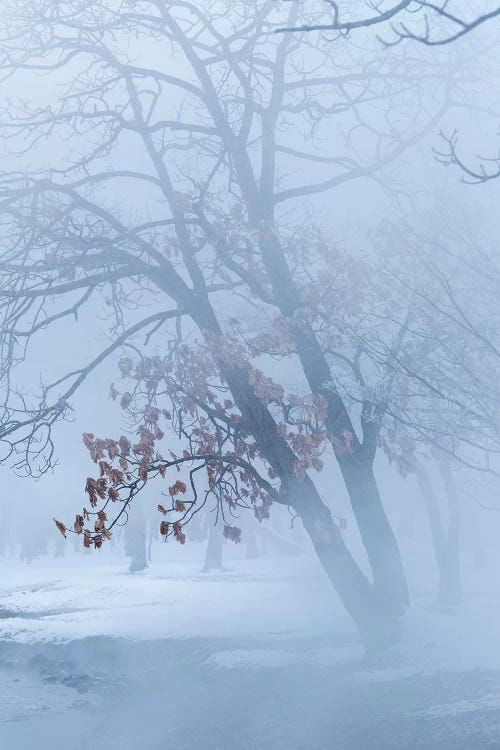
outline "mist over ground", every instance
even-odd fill
[[[500,748],[500,296],[499,8],[494,1],[466,2],[286,0],[4,0],[0,5],[0,511],[0,745],[3,750],[164,750],[373,750],[476,750]]]

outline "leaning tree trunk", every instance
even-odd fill
[[[256,394],[248,379],[248,373],[239,367],[222,362],[220,366],[245,423],[252,433],[262,453],[269,462],[277,476],[281,478],[283,489],[282,502],[293,507],[301,519],[325,571],[333,584],[342,602],[354,621],[368,651],[385,647],[397,638],[400,612],[395,607],[385,606],[361,570],[345,544],[339,529],[333,521],[330,511],[323,502],[314,484],[308,475],[299,481],[296,476],[296,456],[279,432],[276,423],[264,403]]]
[[[402,614],[409,601],[408,587],[398,544],[382,503],[373,471],[373,463],[376,447],[376,434],[372,429],[366,443],[359,441],[343,400],[335,384],[334,376],[314,331],[307,321],[298,321],[296,315],[300,292],[296,285],[279,241],[273,230],[272,208],[267,206],[267,225],[261,232],[260,249],[280,311],[288,323],[302,368],[312,393],[325,399],[328,407],[326,424],[332,439],[333,446],[346,486],[356,520],[372,571],[376,595],[380,600],[381,607],[393,609],[398,615]],[[345,438],[350,435],[349,446]]]
[[[342,602],[354,621],[367,649],[371,650],[386,646],[396,638],[399,622],[393,607],[384,607],[346,546],[338,528],[308,475],[298,482],[296,475],[297,457],[281,434],[271,413],[250,382],[248,369],[221,355],[216,348],[214,352],[221,377],[227,383],[234,401],[240,412],[245,429],[253,435],[260,452],[281,481],[282,489],[281,502],[292,506],[300,517],[312,541],[324,569],[334,586]],[[185,282],[175,274],[171,275],[160,271],[157,277],[158,285],[187,310],[202,332],[208,345],[212,346],[223,334],[207,295],[202,293],[193,297]],[[188,241],[183,251],[187,253],[192,264],[192,256]]]
[[[397,614],[402,614],[409,601],[409,596],[405,572],[403,568],[399,546],[382,503],[374,473],[369,461],[364,459],[361,448],[338,458],[339,464],[350,499],[362,540],[368,556],[373,575],[375,593],[383,607],[393,608]]]
[[[310,329],[295,329],[295,339],[305,374],[313,393],[322,396],[328,404],[327,426],[330,431],[335,452],[373,575],[375,594],[379,598],[381,607],[393,609],[400,616],[409,602],[409,592],[398,543],[383,506],[373,470],[376,442],[376,433],[366,434],[363,442],[359,442],[350,418],[340,396],[333,383],[330,369],[321,349]]]
[[[452,524],[452,512],[450,507],[450,516],[448,533],[445,532],[438,501],[436,496],[428,473],[420,463],[416,463],[415,468],[416,477],[423,496],[429,523],[439,575],[438,588],[438,603],[443,606],[454,606],[460,602],[461,590],[458,550],[457,541],[454,537],[457,529],[456,519]]]
[[[248,373],[232,366],[224,368],[224,374],[245,424],[249,426],[261,451],[282,481],[285,488],[282,501],[293,507],[301,519],[325,571],[333,584],[342,602],[354,621],[368,651],[383,648],[396,639],[400,612],[393,607],[385,606],[363,574],[347,547],[327,507],[323,502],[313,482],[307,475],[300,482],[296,477],[296,456],[279,434],[277,426],[265,405],[256,395],[248,380]]]
[[[356,624],[368,653],[378,652],[388,647],[398,640],[400,631],[400,620],[393,608],[380,606],[380,600],[368,580],[363,574],[345,544],[339,528],[333,520],[330,512],[319,496],[311,480],[305,480],[294,484],[289,491],[290,502],[300,517],[306,530],[310,537],[322,566],[337,591],[342,602]]]

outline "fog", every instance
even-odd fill
[[[500,6],[492,2],[404,0],[337,2],[330,0],[2,0],[0,7],[0,513],[0,747],[4,750],[164,750],[361,750],[465,750],[500,747],[500,433],[499,76]]]

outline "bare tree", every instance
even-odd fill
[[[115,353],[132,351],[136,360],[123,369],[135,384],[133,400],[124,407],[146,417],[135,459],[114,441],[104,445],[91,437],[86,441],[95,459],[119,458],[140,472],[129,481],[108,469],[86,489],[95,500],[108,480],[128,491],[122,510],[150,476],[190,464],[192,472],[217,467],[216,495],[242,501],[241,481],[253,492],[263,513],[270,498],[290,506],[302,520],[326,570],[366,640],[391,634],[408,596],[398,546],[382,505],[372,468],[380,430],[369,401],[363,401],[358,430],[337,385],[336,354],[331,355],[336,303],[331,251],[310,229],[298,231],[306,216],[299,202],[359,178],[380,180],[384,171],[436,125],[446,108],[454,76],[427,58],[404,58],[397,51],[376,49],[371,60],[361,55],[354,73],[355,47],[338,51],[334,67],[327,50],[319,50],[310,34],[275,36],[284,19],[273,2],[219,4],[218,10],[186,2],[108,3],[102,0],[54,4],[41,0],[6,5],[1,67],[10,86],[17,76],[42,72],[60,88],[53,102],[9,104],[2,126],[12,154],[41,166],[3,173],[0,179],[3,252],[0,273],[2,371],[4,386],[2,440],[28,470],[44,468],[52,459],[51,426],[71,409],[71,400],[90,374]],[[89,360],[43,385],[38,400],[14,385],[12,374],[22,368],[34,340],[87,311],[100,298],[109,312],[108,345]],[[346,484],[373,573],[374,588],[353,559],[307,471],[318,467],[327,441],[332,446]],[[180,439],[186,440],[186,455],[165,460],[154,453],[158,418],[151,417],[160,384],[173,403],[171,417]],[[260,371],[264,357],[277,356],[299,366],[309,392],[298,400]],[[335,124],[347,147],[345,153],[325,155],[321,143]],[[244,306],[238,322],[226,312],[230,299]],[[252,324],[268,336],[264,344],[251,335]],[[305,135],[300,147],[287,134],[292,129]],[[150,350],[159,339],[163,355],[155,360]],[[216,392],[226,392],[229,406],[214,401]],[[183,538],[181,519],[171,533]],[[286,22],[293,24],[298,10],[291,8]],[[288,205],[301,217],[290,220]],[[172,58],[182,74],[171,73]],[[195,436],[203,419],[203,439]],[[49,156],[57,143],[57,159]]]
[[[461,467],[499,477],[499,395],[497,377],[499,311],[497,295],[499,271],[494,245],[483,234],[480,220],[471,222],[462,206],[451,206],[442,195],[433,197],[433,209],[400,224],[386,223],[373,235],[377,259],[356,270],[356,259],[352,257],[336,265],[349,269],[350,288],[358,290],[360,298],[335,318],[339,334],[332,353],[345,369],[336,371],[336,385],[351,415],[356,409],[377,425],[377,443],[403,476],[415,474],[424,498],[440,575],[439,602],[449,605],[460,602],[460,560],[461,507],[454,479],[455,470]],[[425,465],[430,458],[438,462],[448,506],[447,521],[442,513]]]
[[[461,208],[447,212],[444,201],[439,201],[439,213],[428,213],[424,223],[420,221],[416,229],[409,222],[401,227],[386,227],[382,235],[390,245],[392,239],[394,252],[385,269],[395,295],[400,294],[399,303],[405,298],[406,313],[389,314],[397,330],[404,331],[406,344],[397,357],[391,352],[391,365],[399,389],[390,414],[396,428],[412,441],[426,443],[465,465],[492,474],[498,474],[497,458],[499,449],[498,416],[498,387],[495,376],[499,351],[497,332],[499,311],[497,302],[498,266],[494,249],[483,235],[479,223],[472,226]],[[380,352],[389,353],[390,339],[383,344],[379,338]],[[405,393],[401,390],[408,382],[407,378],[416,383],[412,390]],[[408,305],[412,316],[408,320]]]
[[[485,24],[492,22],[500,16],[500,7],[484,8],[482,13],[475,8],[473,14],[468,5],[458,0],[440,0],[436,2],[424,0],[402,0],[393,4],[365,2],[360,4],[368,11],[354,18],[346,18],[344,9],[334,0],[321,0],[320,10],[316,21],[299,25],[282,28],[280,32],[332,32],[340,36],[352,34],[367,29],[373,29],[383,45],[394,45],[406,41],[414,41],[430,47],[438,47],[456,42]],[[435,150],[438,160],[445,165],[458,167],[462,174],[462,181],[471,184],[483,183],[498,178],[500,174],[500,155],[478,155],[475,164],[459,154],[457,131],[450,134],[441,133],[445,148]],[[326,8],[331,18],[326,21],[321,12],[321,7]],[[313,2],[308,6],[313,9]]]
[[[448,496],[448,504],[447,523],[444,519],[438,498],[428,471],[422,461],[416,460],[413,466],[413,470],[422,493],[429,523],[439,575],[437,603],[441,606],[454,607],[460,603],[462,592],[460,570],[460,533],[461,521],[460,506],[449,465],[449,458],[444,458],[440,465],[441,473]]]
[[[461,173],[461,182],[472,185],[475,185],[495,180],[500,176],[500,150],[495,156],[477,155],[474,164],[467,158],[460,154],[458,142],[458,134],[455,130],[451,135],[441,134],[442,141],[444,145],[440,148],[435,150],[436,157],[440,163],[447,167],[452,166],[458,168]]]
[[[500,7],[495,7],[478,13],[476,8],[471,15],[469,8],[459,1],[445,0],[402,0],[393,3],[377,2],[359,3],[363,7],[355,18],[347,18],[341,3],[331,0],[321,0],[330,15],[330,20],[323,19],[313,23],[307,23],[281,29],[288,32],[305,31],[327,31],[348,34],[361,29],[383,27],[390,29],[390,36],[383,37],[385,44],[396,44],[407,39],[416,41],[429,46],[440,46],[452,43],[486,23],[500,17]]]
[[[403,462],[406,471],[414,471],[424,495],[440,574],[439,601],[448,605],[459,603],[461,594],[460,575],[461,502],[455,481],[455,470],[463,466],[498,480],[500,468],[499,457],[498,326],[498,294],[499,272],[496,249],[484,234],[480,220],[470,221],[461,206],[450,211],[440,199],[438,215],[427,214],[425,220],[417,220],[417,230],[409,223],[404,225],[403,234],[393,227],[391,231],[398,248],[386,269],[391,279],[411,306],[411,320],[401,314],[401,296],[396,311],[392,308],[391,318],[404,333],[408,343],[397,356],[391,355],[393,382],[398,384],[389,398],[385,436],[392,445],[388,452]],[[418,455],[427,457],[438,456],[443,484],[448,501],[448,524],[444,523],[432,485]]]

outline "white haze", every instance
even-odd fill
[[[165,486],[152,482],[134,502],[129,520],[102,549],[84,550],[79,537],[63,540],[53,522],[62,519],[69,527],[86,502],[85,481],[95,470],[82,443],[83,432],[113,438],[130,428],[119,404],[107,396],[112,382],[122,391],[116,353],[91,375],[71,399],[67,419],[54,425],[55,465],[40,478],[27,477],[8,460],[0,468],[0,749],[5,750],[168,750],[365,750],[476,750],[500,748],[500,481],[494,456],[488,471],[468,467],[473,451],[465,447],[452,466],[461,514],[459,536],[462,597],[455,607],[436,604],[438,571],[425,500],[415,475],[401,473],[382,450],[376,450],[375,473],[387,516],[397,538],[411,596],[397,644],[372,660],[365,657],[362,642],[324,571],[300,519],[290,509],[274,503],[270,519],[259,523],[250,511],[238,510],[242,544],[222,543],[222,568],[202,572],[215,513],[206,517],[203,529],[183,546],[160,537],[158,504],[164,501]],[[348,70],[388,55],[394,72],[414,55],[414,71],[423,79],[385,111],[375,102],[364,109],[368,126],[350,131],[349,115],[333,115],[320,123],[313,138],[295,123],[282,131],[288,149],[313,148],[318,156],[346,152],[363,162],[373,150],[369,128],[384,127],[408,137],[440,106],[449,75],[456,78],[446,111],[421,139],[375,176],[362,177],[324,192],[285,204],[279,217],[286,227],[318,226],[337,248],[374,266],[390,255],[379,232],[382,225],[410,226],[423,235],[440,223],[440,241],[454,247],[462,220],[475,241],[498,262],[500,179],[473,186],[462,181],[459,167],[442,165],[434,154],[443,148],[442,134],[458,133],[460,154],[466,164],[498,154],[500,111],[498,53],[500,26],[497,19],[453,44],[433,49],[423,46],[385,48],[370,29],[352,37],[351,48],[333,42],[319,34],[304,52],[303,66]],[[24,362],[14,370],[17,385],[32,395],[40,385],[85,365],[110,342],[109,306],[101,294],[75,318],[60,320],[34,339]],[[371,578],[370,567],[339,467],[329,446],[321,473],[311,472],[317,489],[363,572]],[[0,88],[2,109],[22,97],[39,106],[59,101],[68,70],[47,74],[26,70],[13,79],[7,75]],[[1,172],[58,167],[77,147],[55,134],[18,156],[13,139],[3,138]],[[162,216],[164,202],[151,186],[139,191],[123,180],[98,192],[103,204],[116,206],[133,224]],[[263,355],[259,366],[290,393],[307,393],[307,382],[295,357],[278,359]],[[329,165],[281,158],[279,180],[285,187],[327,179]],[[222,317],[243,316],[249,335],[261,326],[262,312],[227,292],[215,303]],[[150,167],[130,134],[108,156],[115,168],[141,171]],[[443,519],[448,519],[448,497],[435,455],[427,443],[421,450]],[[158,41],[131,40],[136,65],[165,67]],[[127,311],[128,324],[164,308],[163,299],[148,295],[147,309]],[[174,119],[183,106],[179,92],[163,100],[161,117]],[[498,314],[478,289],[476,313],[496,321]],[[167,60],[170,75],[190,76],[179,52]],[[214,181],[221,205],[229,204],[226,173]],[[139,572],[130,572],[130,562],[145,547],[149,565]],[[189,178],[177,166],[177,190],[187,190],[196,168],[191,164]],[[183,451],[177,435],[166,433],[165,449]],[[498,374],[490,369],[491,394],[498,392]],[[222,2],[200,3],[216,14]],[[232,19],[217,24],[229,37]],[[195,338],[195,326],[187,323],[187,338]],[[350,403],[353,419],[359,419],[359,406]],[[423,278],[414,264],[415,286]],[[160,339],[148,351],[162,351]],[[207,168],[200,156],[200,174]]]

